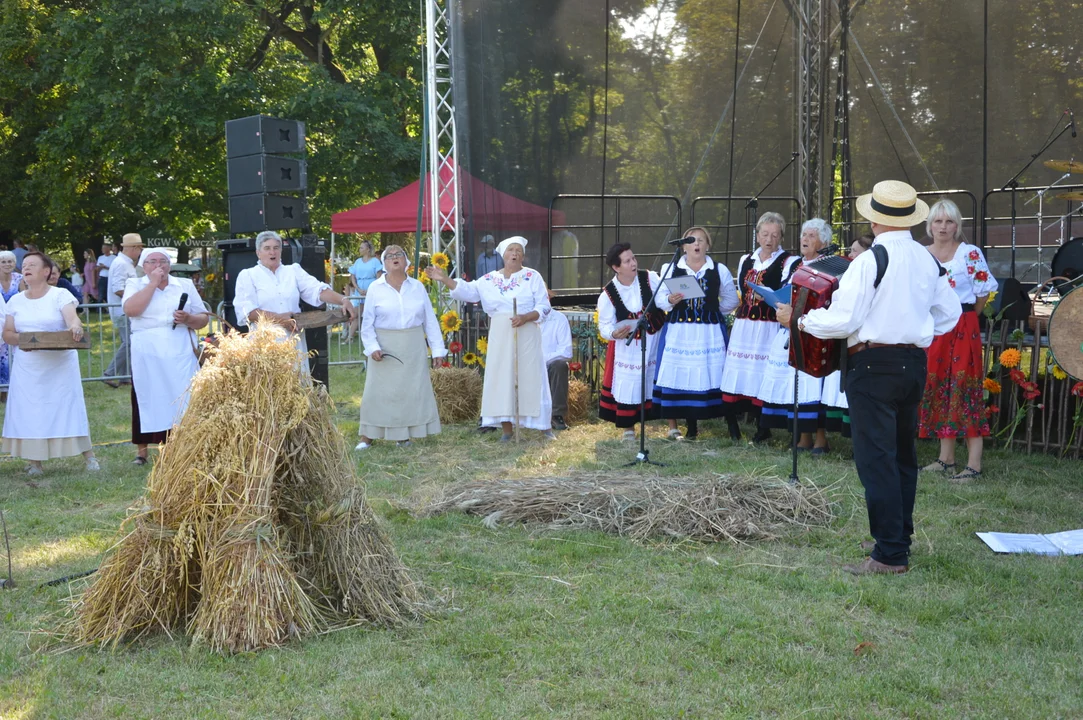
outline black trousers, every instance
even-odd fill
[[[552,399],[552,415],[563,417],[568,414],[569,374],[568,361],[558,360],[552,362],[547,366],[547,370]]]
[[[858,474],[864,488],[871,534],[877,543],[871,554],[873,559],[889,565],[906,565],[909,561],[918,470],[916,447],[918,413],[926,377],[926,356],[923,350],[915,348],[871,348],[850,356],[845,391],[850,411],[854,453]]]

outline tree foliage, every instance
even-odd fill
[[[419,25],[416,5],[397,0],[362,2],[301,0],[4,0],[0,33],[0,181],[4,189],[0,233],[54,246],[67,241],[79,248],[153,223],[179,238],[228,229],[224,121],[259,113],[305,121],[308,138],[309,194],[315,228],[326,231],[330,214],[394,189],[416,176],[419,148]]]

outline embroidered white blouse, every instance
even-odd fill
[[[719,290],[719,310],[724,315],[736,309],[740,302],[733,276],[727,266],[718,264],[718,271],[721,283]],[[702,279],[705,273],[713,268],[716,263],[708,256],[699,271],[693,273],[687,264],[686,257],[682,256],[678,261],[677,266],[685,271],[689,276],[693,276],[698,280]],[[658,304],[661,309],[668,311],[672,309],[668,302],[668,294],[664,288],[658,295]],[[666,263],[661,267],[660,277],[667,278],[670,271],[670,264]]]
[[[315,306],[321,305],[320,294],[331,287],[308,274],[299,264],[281,264],[274,272],[258,262],[256,266],[242,270],[237,278],[234,302],[238,322],[247,326],[249,313],[258,309],[279,313],[300,312],[300,300]]]
[[[998,283],[990,271],[987,263],[979,248],[967,243],[960,243],[951,261],[942,264],[946,270],[949,284],[957,294],[961,303],[974,304],[978,298],[987,296],[998,289]]]
[[[612,340],[614,331],[618,322],[616,315],[616,310],[607,292],[603,291],[599,297],[597,305],[599,332],[606,340]],[[638,276],[631,284],[625,285],[615,278],[613,284],[616,288],[619,296],[628,311],[634,314],[640,312],[643,308],[643,303]],[[647,295],[652,295],[661,281],[657,273],[649,270],[648,277],[650,288]],[[665,300],[666,294],[664,290],[659,292],[657,301],[660,309],[667,311],[671,308]]]
[[[538,323],[542,322],[551,311],[546,285],[539,272],[531,268],[526,267],[506,278],[501,270],[491,272],[474,281],[466,281],[458,279],[455,289],[451,291],[451,298],[463,302],[480,302],[485,312],[491,315],[513,312],[513,299],[517,311],[520,315],[535,311],[539,313]]]
[[[447,353],[440,327],[428,294],[423,284],[417,280],[407,277],[398,291],[390,285],[385,275],[369,284],[361,326],[361,337],[366,357],[381,349],[377,336],[376,329],[402,330],[423,325],[432,357],[445,357]]]
[[[755,250],[752,255],[754,261],[752,269],[757,272],[765,269],[771,265],[784,250],[782,247],[778,247],[766,260],[761,260],[761,253],[759,249]],[[792,274],[796,269],[800,260],[800,255],[795,254],[788,257],[784,264],[782,275],[782,286],[788,283]],[[737,266],[739,268],[743,265],[748,254],[741,256]]]

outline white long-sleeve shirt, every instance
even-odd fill
[[[570,324],[566,316],[561,312],[555,310],[550,312],[545,321],[541,324],[542,340],[542,345],[546,366],[557,361],[570,361],[572,357],[572,338]]]
[[[300,312],[300,300],[316,307],[322,303],[319,297],[323,290],[330,289],[329,285],[318,280],[309,274],[298,264],[281,264],[274,272],[258,262],[254,267],[244,269],[237,276],[234,305],[238,322],[247,326],[249,313],[258,309],[277,313]]]
[[[184,309],[188,313],[195,314],[207,312],[204,303],[192,281],[188,279],[169,276],[166,289],[156,288],[147,306],[140,315],[129,317],[130,327],[133,333],[161,327],[173,327],[173,314],[178,308],[180,298],[184,293],[188,295]],[[127,302],[132,296],[146,287],[150,281],[149,277],[134,278],[127,281],[122,302]]]
[[[484,311],[491,315],[513,312],[513,306],[519,315],[535,311],[539,313],[538,323],[543,322],[551,310],[545,283],[538,271],[527,266],[506,278],[502,270],[493,271],[474,281],[469,282],[459,279],[450,294],[453,299],[463,302],[480,302]]]
[[[866,342],[890,344],[910,344],[925,348],[932,344],[933,338],[954,329],[962,311],[961,304],[946,276],[939,273],[939,265],[926,248],[914,241],[909,231],[887,231],[877,237],[874,244],[882,245],[888,251],[889,261],[887,270],[878,288],[873,287],[877,270],[874,252],[860,254],[841,278],[838,290],[833,295],[830,307],[810,311],[804,316],[803,325],[806,332],[823,339],[848,339],[848,347]]]
[[[439,323],[424,284],[407,276],[399,291],[390,285],[385,275],[368,285],[364,312],[360,331],[365,355],[370,356],[375,352],[382,349],[377,338],[376,329],[401,330],[423,326],[432,357],[445,357],[447,353]]]
[[[625,319],[617,319],[616,309],[605,290],[599,296],[597,305],[599,334],[607,340],[612,340],[617,323]],[[614,278],[614,282],[618,295],[628,311],[633,314],[638,313],[643,309],[643,303],[638,274],[636,278],[630,285],[623,285],[619,279]],[[652,296],[661,281],[658,274],[648,270],[648,281],[650,286],[647,297]],[[671,308],[666,301],[666,293],[664,289],[657,294],[657,302],[660,309],[668,312]]]

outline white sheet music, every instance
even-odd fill
[[[975,534],[996,553],[1029,553],[1043,555],[1083,555],[1083,529],[1043,535],[1039,534],[987,532],[979,532]]]

